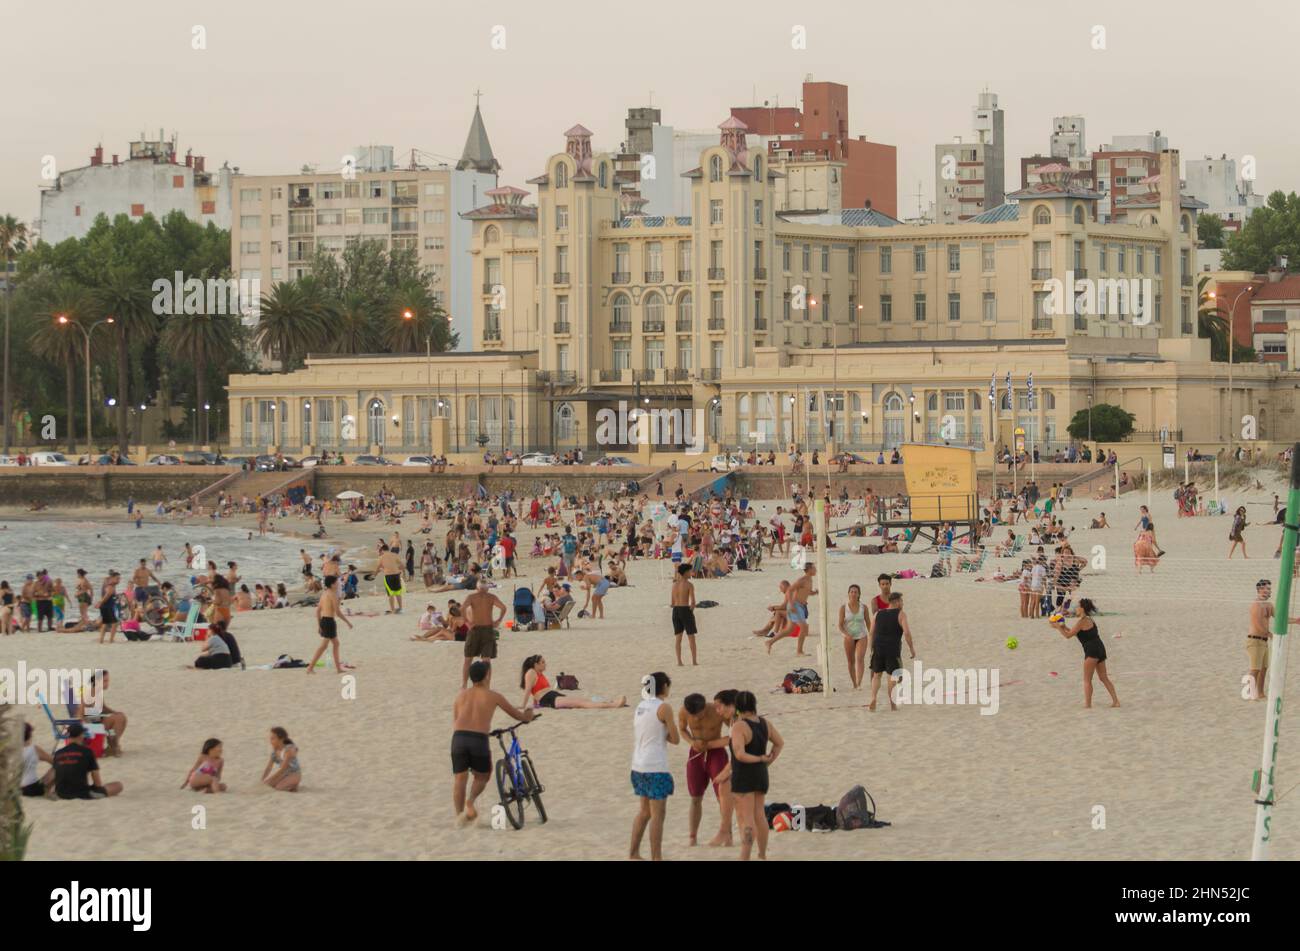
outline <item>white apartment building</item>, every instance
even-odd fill
[[[1200,160],[1188,160],[1185,164],[1185,191],[1208,205],[1206,213],[1219,217],[1228,229],[1239,230],[1254,209],[1263,206],[1266,197],[1253,191],[1253,182],[1240,176],[1236,159],[1223,154],[1218,160],[1208,156]]]
[[[1004,151],[1005,147],[1003,110],[999,109],[997,95],[986,91],[980,94],[973,112],[974,141],[938,144],[935,148],[935,222],[952,225],[1003,204],[1005,193]]]

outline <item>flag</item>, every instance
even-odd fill
[[[1027,377],[1027,393],[1028,409],[1034,409],[1034,401],[1033,378],[1032,372],[1030,372]]]
[[[997,397],[996,376],[996,371],[991,376],[989,394],[989,400],[991,408],[996,408]]]
[[[1014,411],[1014,391],[1011,372],[1009,370],[1006,376],[1006,389],[1008,396],[1009,407]]]

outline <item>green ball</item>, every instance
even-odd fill
[[[1019,641],[1016,637],[1012,636],[1007,639],[1006,644],[1006,648],[1013,650],[1017,649]]]

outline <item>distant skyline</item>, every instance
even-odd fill
[[[601,149],[619,145],[627,108],[654,104],[666,125],[689,130],[714,129],[733,105],[797,103],[804,76],[849,86],[851,135],[898,146],[899,216],[910,217],[933,199],[933,146],[971,135],[971,110],[981,89],[996,92],[1006,116],[1008,190],[1019,187],[1019,158],[1047,151],[1053,115],[1082,114],[1087,120],[1089,151],[1118,136],[1161,131],[1186,160],[1210,155],[1257,159],[1256,192],[1300,190],[1300,140],[1289,112],[1298,85],[1292,68],[1300,7],[1250,0],[1231,5],[1192,0],[1175,8],[1107,1],[1061,8],[1005,0],[961,5],[926,0],[889,8],[834,3],[778,3],[768,0],[718,7],[676,1],[602,9],[506,0],[470,6],[381,0],[360,4],[323,0],[306,7],[231,0],[221,5],[135,0],[128,5],[73,4],[67,11],[32,0],[6,0],[3,37],[9,83],[0,138],[0,210],[30,222],[38,216],[42,158],[52,154],[60,171],[85,165],[96,144],[125,157],[130,139],[178,133],[179,151],[205,155],[209,171],[228,161],[246,174],[288,174],[309,163],[327,171],[362,144],[392,144],[402,165],[413,147],[454,164],[469,129],[477,90],[503,184],[525,185],[563,145],[563,130],[581,121]],[[1096,26],[1106,29],[1106,50],[1092,49]],[[791,48],[795,27],[806,30],[806,49]],[[206,49],[191,48],[196,25],[205,31]],[[492,48],[497,26],[504,27],[505,50]]]

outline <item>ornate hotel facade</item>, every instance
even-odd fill
[[[1178,194],[1178,152],[1161,152],[1160,171],[1112,211],[1112,223],[1097,222],[1098,193],[1074,182],[1065,166],[1041,168],[1039,183],[1009,195],[1006,203],[959,224],[906,225],[871,209],[774,211],[780,174],[746,146],[745,126],[733,116],[691,172],[691,217],[648,218],[614,180],[615,155],[592,153],[590,131],[575,125],[535,179],[536,205],[517,187],[492,189],[492,203],[469,212],[474,299],[472,352],[434,355],[311,358],[295,373],[241,375],[230,379],[232,442],[236,447],[331,448],[398,452],[595,448],[598,412],[619,407],[695,411],[718,447],[887,449],[907,441],[940,439],[989,447],[1009,442],[1017,428],[1049,451],[1067,441],[1066,428],[1076,411],[1105,402],[1134,413],[1139,441],[1167,438],[1204,448],[1239,440],[1242,415],[1257,417],[1259,439],[1275,441],[1295,436],[1294,403],[1299,375],[1278,364],[1212,364],[1208,341],[1197,337],[1196,201]],[[665,449],[681,434],[664,432]]]

